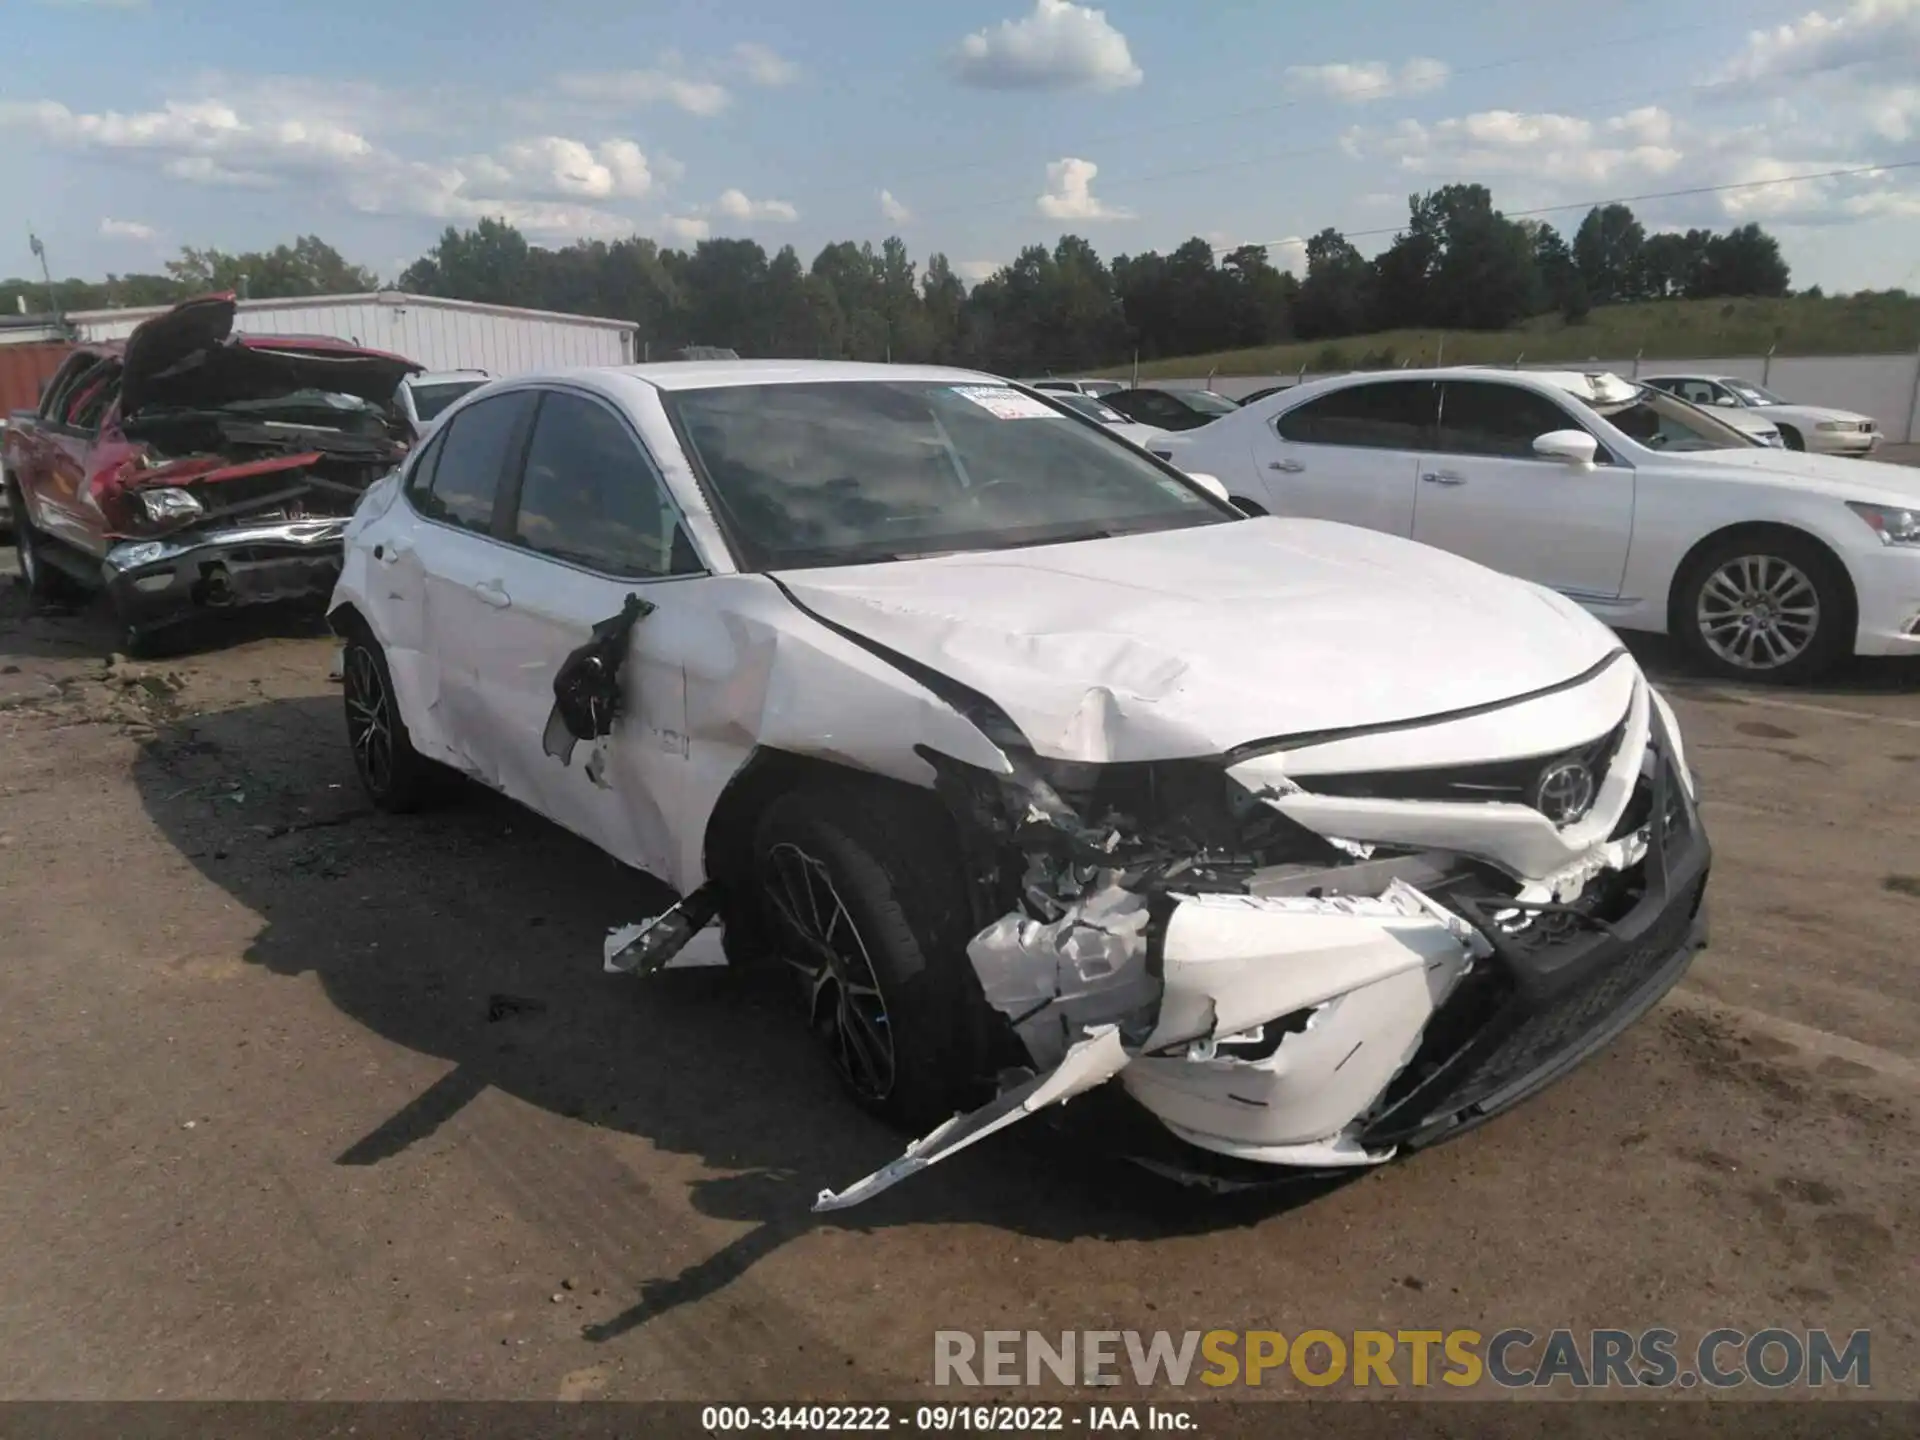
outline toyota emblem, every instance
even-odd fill
[[[1593,773],[1585,763],[1576,760],[1555,764],[1543,771],[1534,788],[1534,807],[1554,824],[1563,827],[1574,823],[1585,815],[1594,801],[1597,787]]]

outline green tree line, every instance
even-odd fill
[[[398,288],[420,294],[634,320],[646,349],[657,359],[685,345],[729,346],[743,355],[951,362],[1011,374],[1067,371],[1119,363],[1414,327],[1501,331],[1533,315],[1557,312],[1577,323],[1593,306],[1648,299],[1786,295],[1791,277],[1776,240],[1758,226],[1649,234],[1625,204],[1597,206],[1584,217],[1570,241],[1551,223],[1502,215],[1485,186],[1459,183],[1410,197],[1407,226],[1371,260],[1337,230],[1325,229],[1307,241],[1304,276],[1277,270],[1264,246],[1245,245],[1220,254],[1198,237],[1170,251],[1102,258],[1085,238],[1064,235],[1052,248],[1034,244],[980,283],[968,286],[943,254],[916,263],[902,241],[829,243],[807,264],[790,245],[770,255],[756,240],[715,237],[681,251],[642,238],[538,248],[505,221],[485,219],[470,229],[450,228],[396,279]],[[187,249],[159,275],[109,276],[105,282],[61,281],[54,289],[61,310],[164,303],[207,290],[236,289],[258,298],[367,291],[380,282],[315,236],[266,252],[238,254]],[[13,279],[0,283],[0,305],[45,310],[47,286]]]

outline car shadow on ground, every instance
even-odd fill
[[[775,975],[719,969],[668,971],[643,981],[603,973],[599,947],[608,928],[656,912],[665,892],[584,842],[498,796],[461,784],[443,807],[395,818],[368,809],[353,770],[335,697],[269,701],[170,722],[143,746],[134,774],[144,808],[167,839],[209,879],[264,922],[245,958],[279,975],[314,975],[341,1013],[395,1044],[452,1062],[454,1069],[333,1158],[338,1165],[383,1165],[435,1132],[490,1086],[571,1121],[642,1137],[657,1150],[694,1158],[713,1175],[690,1183],[696,1211],[754,1228],[683,1272],[647,1284],[626,1310],[587,1329],[588,1339],[610,1339],[726,1286],[765,1256],[818,1225],[860,1230],[948,1221],[992,1225],[1043,1238],[1136,1238],[1246,1226],[1327,1191],[1317,1180],[1221,1197],[1174,1185],[1110,1155],[1091,1102],[1052,1125],[1032,1120],[854,1210],[816,1218],[809,1208],[819,1188],[838,1188],[899,1155],[906,1141],[852,1107],[803,1031],[796,1006]]]
[[[126,642],[106,600],[98,595],[73,600],[33,600],[18,579],[11,552],[0,550],[0,631],[7,654],[14,659],[104,659],[123,650]],[[161,661],[186,658],[268,638],[311,638],[327,631],[321,604],[287,602],[205,614],[155,634],[142,649],[141,658]]]

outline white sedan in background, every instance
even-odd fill
[[[466,396],[354,513],[330,618],[343,638],[346,736],[371,799],[390,810],[418,803],[439,762],[504,792],[684,897],[606,939],[604,965],[641,974],[695,958],[753,959],[792,969],[799,1013],[857,1101],[903,1126],[938,1126],[900,1161],[814,1206],[852,1204],[1031,1113],[1117,1079],[1185,1173],[1368,1166],[1459,1132],[1550,1084],[1657,1002],[1703,944],[1709,849],[1673,715],[1614,636],[1570,601],[1431,548],[1341,525],[1240,516],[1217,490],[1002,380],[948,369],[795,362],[691,362],[512,378]]]
[[[1868,456],[1883,439],[1873,418],[1841,409],[1794,404],[1756,383],[1731,376],[1689,375],[1659,375],[1643,377],[1645,384],[1678,395],[1696,405],[1721,408],[1742,417],[1751,416],[1776,426],[1786,449],[1856,457]]]
[[[1461,368],[1345,376],[1294,388],[1193,431],[1156,439],[1149,448],[1186,470],[1217,475],[1250,510],[1343,521],[1425,542],[1558,590],[1618,628],[1676,634],[1708,669],[1723,675],[1797,682],[1817,675],[1845,655],[1920,655],[1920,470],[1758,447],[1701,408],[1613,375]]]

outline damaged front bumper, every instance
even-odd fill
[[[131,539],[117,543],[102,560],[103,581],[119,617],[134,630],[153,630],[211,611],[276,602],[326,599],[341,570],[343,539],[349,516],[230,524],[217,528],[183,530],[155,540]]]
[[[1258,1174],[1330,1173],[1371,1165],[1461,1133],[1543,1089],[1611,1041],[1674,986],[1706,938],[1704,896],[1711,856],[1677,739],[1641,699],[1615,768],[1630,767],[1631,801],[1576,880],[1532,885],[1440,851],[1401,852],[1303,876],[1298,865],[1257,869],[1234,884],[1181,889],[1179,873],[1136,888],[1109,872],[1090,884],[1084,901],[1053,921],[1012,913],[984,929],[968,950],[987,1001],[1009,1021],[1034,1060],[1034,1077],[919,1141],[900,1160],[839,1193],[821,1192],[815,1210],[842,1209],[1036,1111],[1117,1079],[1129,1102],[1163,1126],[1167,1144],[1135,1158],[1164,1173],[1230,1188]]]

